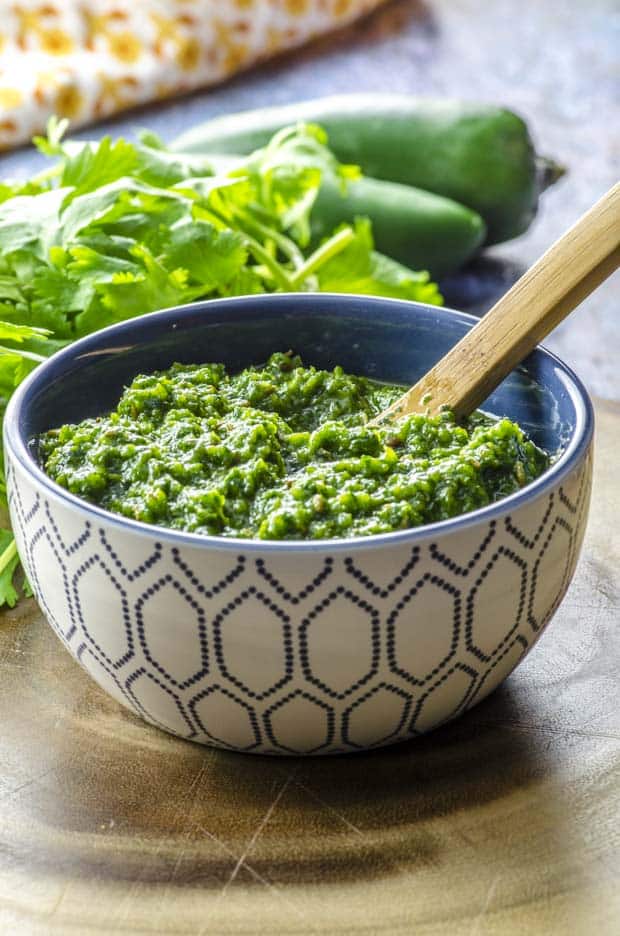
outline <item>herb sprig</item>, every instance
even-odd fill
[[[38,149],[55,162],[28,183],[0,183],[0,417],[14,389],[35,366],[63,345],[103,327],[158,309],[201,299],[278,291],[324,291],[365,293],[440,304],[442,298],[426,272],[414,272],[375,251],[370,223],[365,218],[341,227],[316,249],[310,250],[310,217],[323,178],[336,178],[342,186],[360,175],[356,167],[339,164],[329,149],[324,131],[315,125],[301,125],[279,131],[265,148],[244,159],[206,159],[169,152],[157,137],[146,131],[134,142],[106,137],[96,144],[65,141],[66,121],[50,120],[46,137],[34,139]],[[0,606],[13,606],[19,597],[15,582],[20,563],[11,530],[0,530]],[[0,510],[6,507],[6,484],[0,455]]]

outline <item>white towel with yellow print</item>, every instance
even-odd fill
[[[136,105],[216,83],[243,68],[361,16],[381,4],[385,0],[130,0],[20,0],[0,0],[0,149],[16,146],[42,131],[50,114],[68,117],[75,126]]]

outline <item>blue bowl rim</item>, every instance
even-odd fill
[[[517,492],[490,505],[453,518],[400,531],[356,537],[313,540],[266,540],[198,534],[144,523],[112,513],[71,494],[47,476],[34,459],[28,443],[19,432],[20,415],[39,385],[44,382],[47,370],[55,370],[68,359],[77,359],[98,349],[102,342],[118,338],[144,323],[145,328],[154,322],[174,321],[201,313],[216,312],[224,306],[233,305],[240,309],[257,304],[284,305],[288,313],[307,312],[306,306],[330,306],[334,302],[382,307],[387,304],[408,311],[418,308],[441,315],[446,314],[472,326],[480,320],[476,316],[443,306],[439,307],[411,301],[342,293],[278,293],[205,300],[159,310],[114,324],[82,338],[57,352],[37,368],[22,382],[9,401],[4,421],[4,446],[37,484],[45,488],[55,497],[100,523],[155,540],[165,540],[171,544],[216,549],[259,552],[289,551],[304,552],[355,550],[402,545],[463,530],[509,514],[555,487],[572,472],[588,451],[594,433],[594,408],[586,388],[569,366],[542,345],[535,348],[554,363],[576,410],[576,427],[566,448],[559,457],[540,477]]]

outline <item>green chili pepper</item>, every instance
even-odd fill
[[[348,184],[345,194],[338,183],[329,179],[324,179],[312,213],[312,233],[315,241],[328,236],[339,223],[353,221],[356,217],[365,216],[371,220],[376,249],[411,268],[428,270],[433,278],[440,277],[459,268],[478,251],[485,238],[486,226],[478,214],[452,200],[409,186],[364,177]]]
[[[266,144],[273,134],[282,127],[301,122],[317,123],[326,130],[331,148],[339,160],[359,165],[366,176],[417,187],[460,202],[481,216],[487,227],[487,243],[495,243],[515,237],[527,229],[536,213],[539,194],[563,174],[563,169],[549,160],[537,156],[525,122],[511,111],[496,106],[447,100],[427,100],[404,96],[359,94],[332,97],[239,113],[217,118],[188,131],[175,141],[173,149],[186,152],[247,154]]]

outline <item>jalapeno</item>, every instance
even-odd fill
[[[357,181],[348,183],[345,194],[337,183],[329,179],[324,179],[312,213],[312,233],[316,241],[330,234],[339,223],[353,220],[360,215],[371,219],[376,249],[413,269],[428,270],[433,278],[440,277],[459,268],[477,252],[484,240],[486,231],[485,223],[478,214],[452,200],[409,186],[364,177]]]
[[[553,162],[537,156],[526,123],[515,113],[496,106],[447,100],[432,100],[380,94],[331,97],[238,113],[217,118],[188,131],[175,141],[173,148],[187,152],[247,154],[266,144],[275,132],[285,126],[301,122],[317,123],[327,131],[330,146],[340,161],[358,164],[367,176],[417,187],[460,202],[481,216],[487,226],[487,243],[495,243],[515,237],[527,229],[536,213],[539,194],[562,174],[563,170]]]

